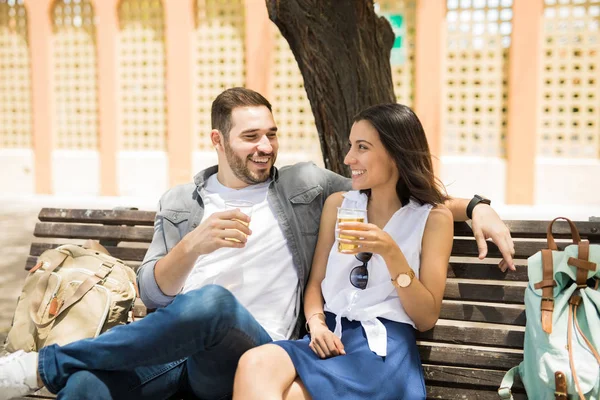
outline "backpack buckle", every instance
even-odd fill
[[[541,302],[541,310],[545,311],[549,311],[552,312],[554,308],[554,298],[550,297],[542,297]]]
[[[497,391],[498,392],[498,396],[502,399],[510,399],[512,396],[512,392],[510,387],[499,387]]]

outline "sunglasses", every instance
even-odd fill
[[[368,272],[367,265],[370,260],[373,254],[369,252],[362,252],[355,255],[355,257],[358,261],[362,262],[362,265],[353,268],[350,273],[350,282],[353,286],[362,290],[366,288],[368,280]]]

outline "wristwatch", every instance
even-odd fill
[[[472,214],[473,210],[477,205],[481,203],[484,204],[491,205],[491,200],[488,199],[482,196],[475,194],[471,201],[469,203],[467,207],[466,212],[468,219],[472,219]]]
[[[412,282],[415,277],[415,274],[413,270],[409,270],[411,271],[401,273],[395,278],[391,280],[394,287],[399,288],[405,288],[409,286]]]

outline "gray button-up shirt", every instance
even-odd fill
[[[272,170],[272,181],[269,187],[267,199],[277,218],[292,256],[294,267],[298,274],[301,294],[303,292],[308,279],[316,244],[322,210],[325,200],[332,193],[349,190],[351,186],[350,180],[332,172],[318,167],[314,164],[305,162]],[[174,296],[166,296],[159,288],[154,275],[155,264],[170,251],[183,237],[201,223],[204,211],[203,193],[206,180],[218,170],[215,165],[197,174],[193,183],[176,186],[165,193],[160,200],[154,226],[154,236],[138,273],[138,281],[141,299],[149,309],[163,307],[173,302]]]

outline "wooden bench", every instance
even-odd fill
[[[498,399],[496,391],[505,372],[522,361],[525,319],[523,299],[527,280],[526,259],[544,247],[548,221],[506,221],[515,242],[517,272],[502,273],[496,266],[501,256],[496,246],[489,243],[488,258],[482,262],[477,259],[478,250],[469,225],[465,223],[455,223],[455,238],[440,321],[434,329],[418,335],[428,394],[430,399]],[[31,268],[44,250],[66,243],[79,243],[86,239],[96,239],[106,246],[112,255],[125,261],[135,269],[140,265],[153,234],[154,212],[127,210],[85,210],[48,208],[41,210],[34,234],[41,241],[32,244],[26,268]],[[600,222],[575,222],[582,237],[594,243],[600,243]],[[554,229],[559,247],[568,244],[569,230],[566,222],[557,222]],[[514,387],[515,399],[526,399],[523,388],[518,382]],[[47,397],[49,392],[41,391],[29,397]]]

